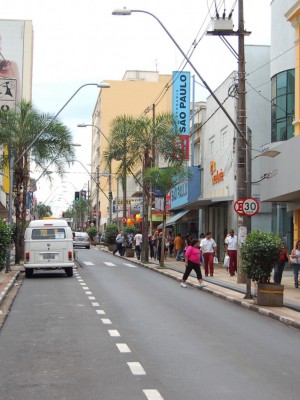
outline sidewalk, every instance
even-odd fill
[[[232,277],[228,274],[222,264],[216,264],[214,272],[214,277],[204,277],[204,279],[209,285],[201,289],[197,288],[199,284],[193,271],[186,283],[190,286],[211,294],[215,296],[236,304],[248,309],[277,320],[289,326],[300,329],[300,289],[295,289],[293,282],[293,272],[290,270],[284,271],[282,282],[284,286],[284,307],[278,307],[257,306],[254,299],[245,299],[245,284],[238,284],[236,276]],[[170,277],[180,282],[185,268],[184,263],[180,261],[176,262],[175,258],[167,257],[165,264],[165,268],[160,268],[158,262],[150,259],[148,264],[140,262],[135,258],[130,258],[122,257],[130,261],[136,263],[157,272]],[[255,284],[251,282],[252,293],[255,294]],[[103,246],[101,250],[108,251]],[[178,287],[182,290],[189,290],[185,289]]]
[[[14,284],[18,276],[21,271],[25,271],[23,266],[15,265],[11,265],[10,269],[12,270],[7,273],[5,272],[5,268],[1,271],[0,272],[0,305],[1,305],[5,298],[7,294]]]

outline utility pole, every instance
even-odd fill
[[[96,228],[98,233],[99,231],[99,197],[99,191],[100,187],[99,174],[99,166],[97,166],[96,169]]]

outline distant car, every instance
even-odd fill
[[[86,249],[90,249],[90,240],[89,235],[85,232],[73,232],[73,247],[76,248],[81,247],[85,247]]]

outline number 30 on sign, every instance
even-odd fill
[[[252,216],[258,213],[259,211],[259,203],[255,198],[249,197],[244,199],[240,199],[235,202],[234,207],[235,210],[239,215]]]

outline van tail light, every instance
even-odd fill
[[[30,254],[31,253],[27,252],[25,254],[25,260],[28,262],[30,259]]]
[[[68,251],[68,257],[69,261],[72,261],[73,259],[73,252],[72,251]]]

